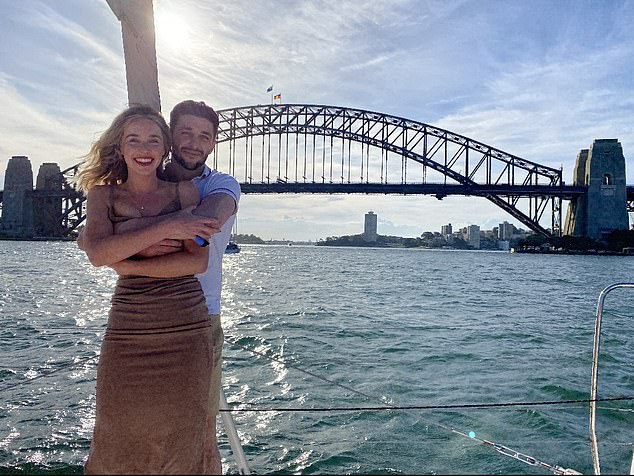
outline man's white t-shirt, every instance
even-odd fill
[[[209,314],[220,314],[221,309],[222,271],[222,261],[226,247],[230,239],[232,227],[235,219],[235,213],[224,224],[219,232],[211,236],[209,247],[209,264],[206,272],[196,275],[200,282],[204,293]],[[201,200],[213,194],[222,193],[230,195],[235,201],[237,207],[240,197],[240,186],[236,179],[230,175],[205,167],[201,175],[192,180],[199,192]]]

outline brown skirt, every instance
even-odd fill
[[[95,429],[85,470],[85,474],[204,474],[208,472],[204,464],[205,425],[208,409],[211,372],[213,357],[210,321],[199,282],[193,277],[162,279],[139,277],[119,278],[112,301],[107,330],[102,344],[97,376]]]

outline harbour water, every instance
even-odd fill
[[[488,439],[550,464],[592,473],[587,403],[394,410],[390,406],[433,406],[581,400],[589,398],[594,320],[598,293],[610,283],[634,281],[634,258],[623,256],[522,255],[499,252],[402,249],[376,249],[243,245],[241,253],[225,256],[223,324],[225,331],[224,389],[234,417],[252,473],[319,474],[544,474],[549,472],[500,454],[480,441]],[[116,275],[110,269],[94,269],[72,242],[0,242],[0,473],[81,473],[92,431],[96,361]],[[634,321],[634,291],[617,289],[607,297],[603,329],[599,397],[634,396]],[[630,401],[600,402],[597,426],[604,473],[628,472],[634,438],[634,404]],[[226,438],[221,431],[220,444],[226,473],[238,473]]]

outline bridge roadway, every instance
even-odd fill
[[[279,179],[275,182],[267,183],[242,183],[241,188],[243,193],[267,194],[272,193],[317,194],[388,194],[411,195],[433,195],[440,199],[449,195],[480,196],[496,195],[503,196],[541,197],[547,196],[570,199],[585,193],[585,187],[567,186],[529,185],[525,186],[513,185],[476,185],[429,183],[390,184],[372,183],[316,183],[286,182]],[[634,186],[632,186],[632,195],[634,198]]]
[[[280,193],[303,194],[368,194],[433,195],[440,199],[450,195],[477,196],[484,196],[491,195],[532,197],[545,196],[558,197],[569,200],[585,193],[585,187],[564,185],[560,186],[534,185],[523,186],[495,185],[471,185],[432,183],[420,184],[386,184],[366,183],[362,184],[334,183],[303,183],[287,182],[279,179],[275,182],[267,183],[240,183],[243,194],[276,194]],[[34,196],[50,198],[69,198],[69,191],[45,192],[34,190]],[[627,185],[627,202],[634,202],[634,185]],[[3,190],[0,190],[0,205],[3,200]],[[78,196],[77,191],[72,194]]]
[[[440,199],[450,195],[477,196],[497,195],[504,196],[543,197],[543,196],[558,197],[568,200],[584,194],[586,189],[582,187],[564,185],[560,186],[536,185],[474,185],[431,183],[411,184],[355,183],[288,182],[279,179],[269,183],[240,183],[242,193],[249,194],[276,194],[280,193],[303,194],[388,194],[411,195],[433,195]],[[78,193],[62,190],[54,192],[33,190],[34,197],[59,198],[68,198],[70,192],[77,197]],[[627,186],[627,201],[634,201],[634,186]],[[0,203],[4,192],[0,191]]]

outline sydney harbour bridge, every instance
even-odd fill
[[[218,146],[207,161],[210,166],[231,174],[240,181],[243,194],[365,194],[432,195],[439,199],[452,195],[480,197],[493,203],[535,232],[545,236],[562,235],[562,201],[574,199],[586,194],[586,187],[565,184],[560,170],[527,160],[465,136],[421,122],[376,112],[336,106],[297,104],[269,104],[219,110]],[[60,172],[59,186],[54,190],[36,190],[32,192],[33,200],[55,200],[59,202],[57,219],[62,234],[71,234],[85,219],[85,197],[73,188],[72,179],[78,168],[78,164]],[[629,210],[634,199],[634,187],[627,186]],[[551,219],[546,227],[542,224],[549,214]]]
[[[231,174],[240,182],[243,193],[270,194],[367,194],[432,195],[439,199],[452,195],[481,197],[495,204],[532,230],[546,236],[561,234],[562,201],[585,194],[585,187],[565,185],[562,171],[524,159],[473,139],[421,122],[376,112],[336,106],[297,104],[270,104],[218,110],[220,121],[217,147],[208,160],[210,166]],[[34,199],[58,199],[61,205],[58,219],[64,233],[72,233],[85,219],[84,197],[70,185],[79,163],[61,172],[58,190],[33,191]],[[550,226],[544,227],[541,223],[545,213],[550,214]]]

